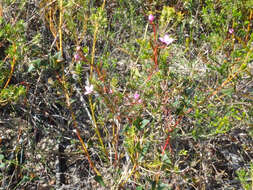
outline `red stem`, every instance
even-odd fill
[[[165,143],[165,144],[162,149],[162,156],[164,154],[167,147],[169,144],[169,152],[172,153],[172,148],[170,142],[170,133],[173,132],[173,131],[180,122],[182,120],[182,116],[183,115],[179,116],[178,120],[176,122],[172,128],[171,126],[171,130],[170,128],[168,136]]]

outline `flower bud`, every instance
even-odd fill
[[[151,22],[153,22],[155,18],[151,13],[148,17],[148,20]]]

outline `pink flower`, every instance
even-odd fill
[[[140,95],[136,92],[134,95],[134,99],[137,100],[139,99]]]
[[[142,103],[142,99],[140,99],[140,94],[138,94],[137,91],[134,95],[134,98],[137,103]]]
[[[85,86],[85,88],[86,92],[84,93],[85,95],[90,94],[93,92],[93,87],[94,89],[93,85],[88,86],[90,85]]]
[[[164,37],[160,37],[159,40],[167,45],[171,44],[175,39],[174,39],[170,37],[168,37],[170,36],[166,34]]]
[[[231,35],[234,31],[234,29],[232,28],[231,29],[230,27],[229,32]]]
[[[79,46],[77,46],[76,50],[79,51],[81,50],[81,47]]]
[[[77,52],[74,56],[75,61],[77,62],[81,60],[81,58],[79,54]]]
[[[151,13],[148,17],[148,20],[151,22],[153,22],[155,18]]]

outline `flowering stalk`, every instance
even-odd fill
[[[156,26],[154,22],[153,23],[154,19],[154,17],[151,13],[149,16],[149,21],[152,26],[153,31],[154,35],[154,46],[151,44],[153,51],[153,60],[155,64],[155,71],[158,67],[158,45],[156,41]]]
[[[78,129],[76,120],[74,112],[72,111],[72,107],[70,102],[70,98],[69,94],[65,80],[64,74],[62,80],[59,75],[56,73],[57,78],[60,83],[62,84],[66,100],[67,107],[69,110],[71,114],[72,119],[75,130],[75,132],[80,142],[85,153],[91,168],[93,169],[95,173],[99,176],[101,176],[101,174],[95,166],[91,159],[90,155],[88,151],[88,149],[85,144],[82,138]]]
[[[92,98],[90,95],[88,98],[91,111],[92,118],[95,129],[95,131],[98,137],[104,153],[105,153],[107,159],[109,160],[108,152],[107,151],[105,147],[100,133],[99,130],[96,120],[95,115],[95,107],[93,103],[92,102]],[[99,22],[100,21],[96,20],[95,27],[95,29],[93,37],[92,53],[91,57],[90,68],[90,81],[91,81],[93,74],[93,69],[95,57],[96,44],[98,31],[99,29]],[[104,0],[102,5],[101,8],[103,10],[105,6],[105,2],[107,2]]]
[[[159,46],[159,43],[158,43],[156,38],[157,34],[156,26],[154,22],[153,22],[155,18],[151,13],[148,18],[150,23],[152,26],[153,31],[154,35],[154,46],[151,42],[151,44],[153,51],[153,60],[155,64],[155,70],[159,69],[158,68],[158,53],[159,48],[163,48],[166,46]],[[160,37],[159,39],[163,44],[167,46],[171,44],[174,40],[173,38],[169,37],[170,36],[166,34],[166,35],[163,36],[165,37]]]
[[[151,14],[149,16],[149,20],[152,26],[154,35],[154,41],[156,41],[156,27],[153,21],[154,21],[155,17]]]
[[[151,42],[151,44],[153,51],[153,60],[155,64],[155,70],[159,69],[158,68],[158,53],[159,48],[164,48],[164,47],[169,45],[175,40],[172,38],[168,36],[170,35],[165,34],[164,36],[159,38],[159,39],[165,46],[159,46],[159,43],[158,43],[156,38],[157,34],[156,30],[156,26],[153,21],[154,21],[155,18],[154,17],[151,13],[148,18],[149,21],[152,26],[153,31],[154,35],[154,46]],[[166,148],[169,144],[169,149],[171,153],[172,151],[172,149],[170,143],[170,134],[169,134],[166,140],[165,144],[162,149],[162,154],[164,154]],[[179,123],[181,120],[182,118],[181,115],[173,127],[170,127],[169,132],[169,133],[173,131],[174,129]],[[135,94],[134,97],[136,100],[140,98],[139,97],[138,94]],[[153,74],[153,72],[149,75],[147,80],[150,80]]]

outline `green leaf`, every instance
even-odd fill
[[[162,161],[167,164],[170,165],[172,163],[170,159],[167,154],[164,154],[162,157]]]
[[[152,143],[148,142],[145,144],[144,145],[142,151],[142,155],[146,155],[146,154],[148,151],[150,147],[150,144]]]
[[[142,118],[138,117],[134,120],[133,125],[137,127],[137,129],[140,129],[141,123],[141,119]]]
[[[158,190],[168,190],[169,189],[169,185],[167,184],[162,183],[160,184],[159,185],[157,189]]]
[[[0,168],[2,168],[6,166],[4,165],[6,164],[2,163],[0,164]]]
[[[2,154],[0,154],[0,160],[3,160],[4,159],[4,155]]]
[[[136,186],[136,190],[143,190],[143,187],[142,186],[138,186],[137,188]]]
[[[86,54],[90,53],[89,52],[89,50],[87,46],[83,47],[83,52]]]
[[[35,67],[33,67],[35,66],[31,64],[30,66],[29,64],[28,72],[29,72],[33,71]]]
[[[95,178],[95,182],[96,180],[101,186],[105,187],[105,184],[103,180],[102,176],[95,176],[94,180]]]
[[[141,128],[142,130],[145,126],[146,128],[146,126],[150,121],[151,120],[144,119],[141,123],[140,129]]]
[[[61,59],[61,52],[59,51],[60,52],[56,52],[51,58],[55,59],[56,60]]]
[[[37,59],[32,61],[31,61],[29,65],[28,72],[30,72],[34,70],[35,68],[39,68],[41,65],[42,60],[41,59]]]

